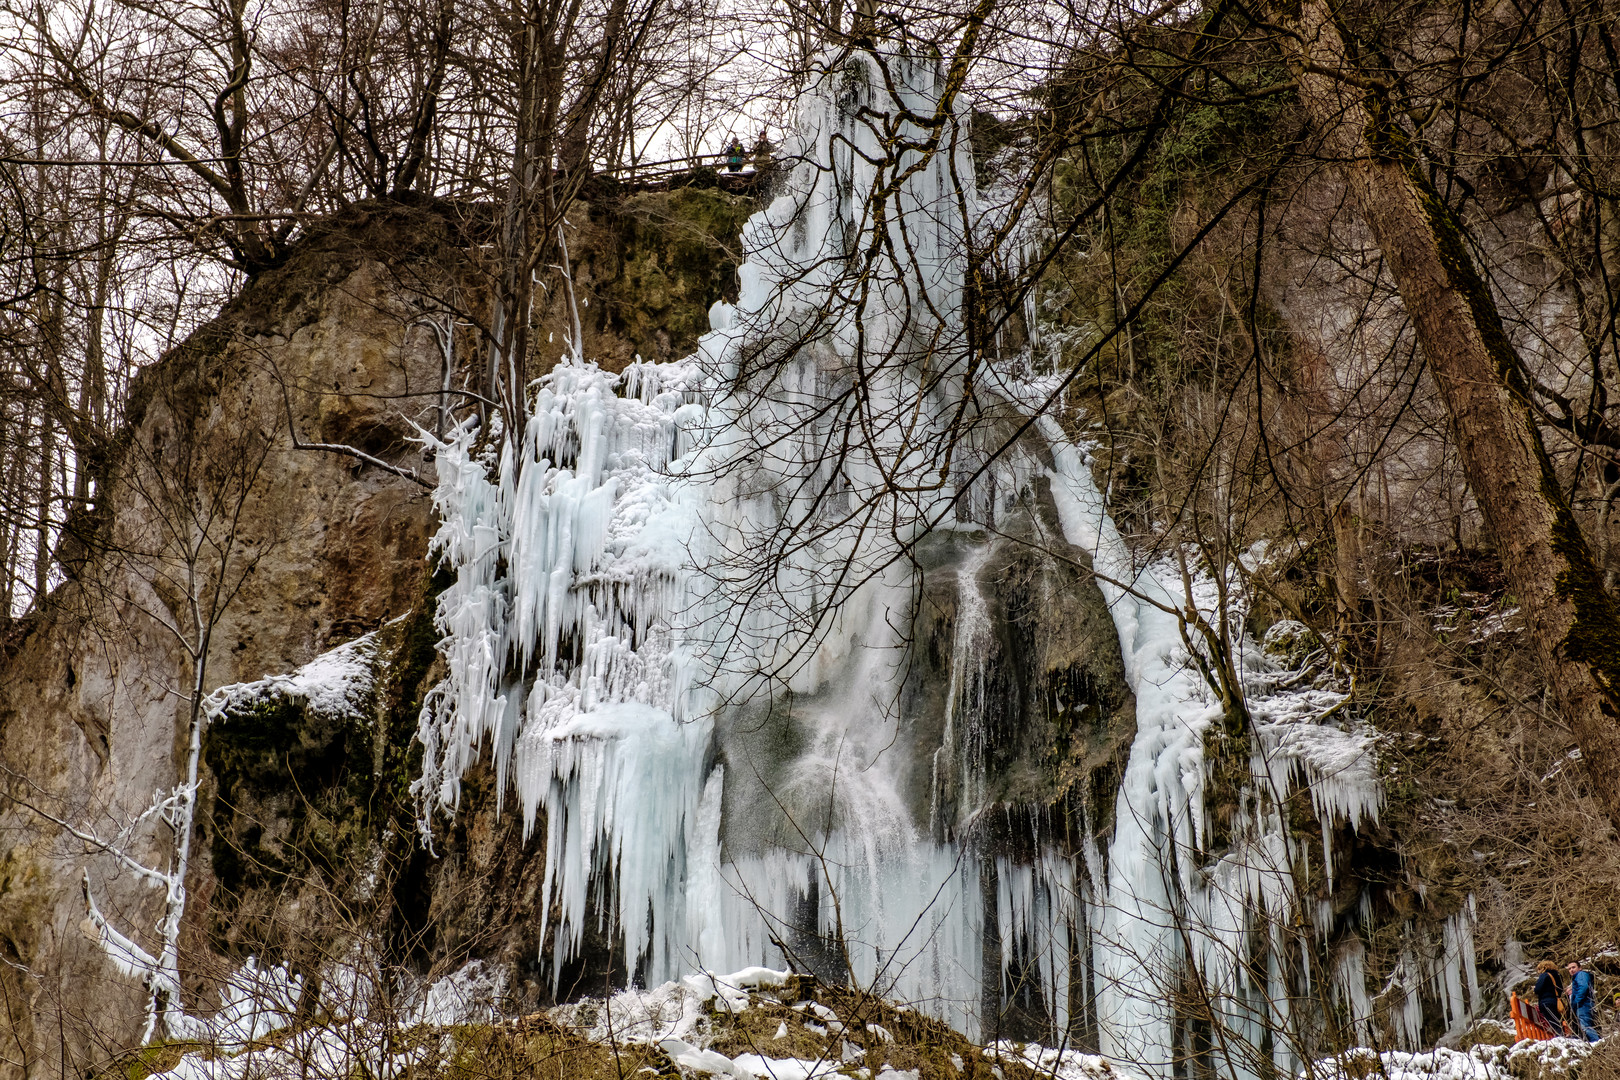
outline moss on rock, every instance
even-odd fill
[[[597,211],[588,249],[582,252],[579,277],[596,304],[580,313],[600,334],[591,353],[606,367],[620,368],[637,354],[648,360],[673,360],[693,352],[699,337],[709,329],[708,310],[717,300],[736,300],[741,227],[757,206],[754,199],[713,189],[685,187],[667,192],[639,193]]]
[[[362,858],[371,837],[370,808],[374,777],[371,734],[359,719],[349,714],[327,714],[284,694],[274,694],[241,711],[226,712],[211,725],[204,738],[203,755],[214,781],[213,800],[206,817],[214,873],[220,887],[214,906],[228,908],[252,889],[279,886],[313,868],[329,872]]]

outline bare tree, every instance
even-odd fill
[[[178,649],[185,684],[171,689],[185,704],[184,744],[178,782],[130,820],[118,822],[112,835],[68,820],[57,811],[68,793],[46,792],[16,798],[96,853],[106,855],[144,884],[162,891],[162,910],[155,945],[142,944],[138,931],[120,931],[97,907],[88,870],[82,873],[85,908],[108,957],[124,972],[140,979],[149,993],[144,1043],[161,1032],[180,1039],[192,1034],[182,996],[180,946],[192,852],[204,729],[213,714],[207,695],[214,630],[263,557],[275,548],[279,539],[272,534],[245,535],[244,516],[259,493],[255,484],[276,441],[275,425],[263,426],[253,414],[186,420],[185,398],[208,372],[176,362],[148,379],[151,405],[160,418],[125,440],[102,482],[128,494],[131,512],[75,539],[94,555],[94,575],[81,581],[86,618],[113,636],[160,632]],[[141,855],[155,846],[156,859]]]

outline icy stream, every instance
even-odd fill
[[[1110,519],[1084,455],[1051,419],[988,472],[958,512],[950,485],[916,483],[891,498],[883,485],[937,475],[936,450],[961,382],[962,242],[976,215],[966,140],[925,157],[913,148],[891,160],[867,111],[934,116],[943,75],[935,65],[890,56],[885,65],[856,53],[804,96],[786,189],[745,228],[740,303],[716,306],[697,356],[673,365],[636,364],[619,376],[567,361],[539,382],[526,431],[485,455],[470,422],[438,447],[439,554],[456,575],[437,612],[449,674],[422,713],[423,802],[454,812],[464,769],[487,751],[529,829],[544,830],[545,908],[559,910],[551,970],[578,953],[589,919],[611,918],[644,985],[751,965],[832,967],[978,1034],[994,1034],[1003,971],[1029,965],[1056,1037],[1088,1024],[1104,1053],[1167,1077],[1187,1037],[1168,992],[1193,963],[1223,1019],[1289,1073],[1299,1064],[1284,1037],[1293,985],[1271,926],[1300,904],[1291,874],[1300,854],[1274,804],[1256,795],[1240,812],[1230,852],[1205,862],[1204,738],[1219,709],[1186,655],[1175,612],[1188,604],[1180,578],[1137,564]],[[1068,851],[1038,836],[1034,855],[979,850],[911,794],[950,785],[960,806],[983,808],[984,675],[974,656],[988,631],[981,583],[986,525],[1000,499],[1024,499],[1038,477],[1048,481],[1065,540],[1093,558],[1135,699],[1137,731],[1116,796],[1112,839]],[[1266,695],[1267,665],[1252,646],[1245,662],[1256,687],[1255,791],[1308,786],[1323,830],[1376,818],[1382,798],[1367,734],[1316,720],[1338,696]],[[943,740],[914,747],[898,710],[919,583],[872,538],[905,545],[936,526],[964,537]],[[1439,960],[1412,959],[1408,1013],[1426,986],[1459,1022],[1474,1004],[1467,922],[1461,920]],[[874,358],[859,416],[887,418],[846,445],[851,357]],[[1372,1015],[1365,973],[1346,953],[1334,989],[1359,1024]],[[888,253],[850,274],[877,229],[889,233]],[[874,187],[893,180],[888,217],[874,216]],[[929,131],[897,119],[892,132],[923,144]],[[760,735],[786,710],[792,738]],[[1237,1073],[1256,1075],[1258,1062],[1233,1059]]]

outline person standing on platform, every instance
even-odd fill
[[[1534,989],[1540,1015],[1540,1022],[1556,1037],[1566,1036],[1567,1031],[1560,1014],[1563,989],[1557,965],[1548,959],[1537,963],[1538,975]]]
[[[1595,998],[1592,973],[1582,969],[1580,963],[1571,961],[1567,966],[1569,977],[1570,1027],[1572,1035],[1583,1037],[1589,1042],[1597,1042],[1600,1038],[1595,1026],[1594,1017]]]

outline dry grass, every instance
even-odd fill
[[[1598,1044],[1582,1067],[1579,1080],[1620,1080],[1620,1039],[1610,1037]]]
[[[778,991],[750,994],[750,1007],[739,1014],[712,1010],[708,1018],[709,1048],[730,1057],[753,1053],[765,1058],[836,1062],[840,1073],[853,1076],[863,1067],[875,1076],[885,1064],[899,1070],[915,1070],[923,1080],[1036,1080],[1036,1073],[1021,1063],[986,1059],[983,1049],[940,1021],[865,993],[797,978]],[[663,1050],[643,1043],[598,1043],[540,1013],[513,1021],[408,1030],[397,1034],[393,1052],[418,1052],[403,1080],[621,1080],[650,1075],[677,1077],[678,1071]],[[175,1067],[185,1053],[209,1050],[201,1045],[174,1043],[145,1047],[122,1056],[100,1075],[106,1080],[142,1080]],[[283,1044],[294,1035],[291,1028],[271,1035],[255,1047]],[[838,1021],[825,1021],[809,1003],[832,1010]],[[319,1077],[323,1080],[351,1080],[355,1078]]]
[[[898,1070],[916,1070],[921,1080],[991,1080],[998,1075],[1008,1080],[1034,1080],[1036,1073],[1019,1063],[989,1061],[981,1048],[944,1023],[861,991],[823,985],[803,977],[777,995],[753,995],[751,1008],[739,1016],[716,1016],[712,1049],[732,1057],[751,1052],[765,1057],[844,1061],[844,1044],[851,1044],[860,1054],[848,1063],[847,1072],[866,1067],[875,1074],[886,1064]],[[793,1009],[793,1005],[815,1001],[835,1013],[844,1030],[836,1032],[807,1009]],[[880,1027],[891,1037],[887,1039],[868,1025]],[[825,1035],[806,1025],[828,1028]],[[779,1039],[775,1034],[784,1024],[787,1030]]]
[[[851,1075],[863,1067],[875,1075],[886,1064],[898,1070],[916,1070],[921,1080],[1035,1080],[1036,1073],[1019,1063],[989,1061],[981,1048],[941,1022],[861,992],[822,985],[801,977],[779,991],[751,994],[749,1008],[739,1014],[711,1011],[709,1048],[730,1058],[752,1053],[766,1058],[837,1062],[841,1073]],[[411,1080],[621,1080],[649,1074],[675,1077],[678,1072],[662,1050],[643,1044],[624,1044],[614,1047],[595,1042],[538,1014],[514,1023],[469,1026],[418,1035],[430,1049],[428,1058],[411,1069]],[[840,1027],[822,1020],[807,1005],[812,1001],[836,1013]],[[846,1061],[846,1045],[859,1052]],[[889,1038],[867,1026],[881,1026]]]
[[[102,1075],[108,1077],[122,1077],[126,1080],[144,1080],[148,1077],[174,1069],[186,1053],[199,1048],[194,1043],[164,1042],[138,1048],[119,1057]]]
[[[539,1015],[508,1023],[460,1026],[451,1030],[449,1039],[428,1037],[433,1051],[425,1061],[411,1069],[412,1080],[611,1080],[633,1076],[647,1068],[662,1074],[675,1074],[667,1058],[655,1047],[631,1045],[613,1047],[594,1042]]]

